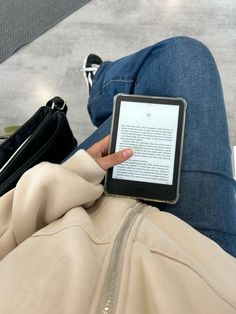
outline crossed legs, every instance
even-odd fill
[[[92,122],[99,128],[77,148],[87,148],[110,132],[112,108],[114,95],[121,93],[173,97],[184,97],[188,104],[186,122],[185,137],[181,177],[180,201],[176,204],[172,205],[152,203],[160,209],[170,212],[187,222],[202,233],[215,241],[231,254],[236,257],[236,215],[235,182],[232,175],[231,154],[221,81],[215,62],[208,48],[198,41],[187,37],[177,37],[166,40],[126,57],[120,59],[114,62],[104,62],[100,67],[95,77],[88,101],[88,109]]]

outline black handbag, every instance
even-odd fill
[[[44,106],[40,107],[38,111],[23,125],[12,135],[0,145],[0,196],[1,196],[16,186],[16,184],[25,171],[37,164],[43,161],[46,161],[54,163],[59,163],[77,146],[77,142],[73,135],[66,117],[67,106],[63,99],[59,97],[54,97]]]

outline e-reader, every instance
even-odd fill
[[[125,148],[132,148],[134,152],[133,156],[126,161],[118,165],[108,169],[105,181],[105,193],[109,195],[122,196],[153,201],[171,203],[176,203],[179,198],[180,175],[183,146],[186,110],[187,106],[186,100],[180,97],[177,98],[119,94],[114,97],[114,105],[111,132],[111,138],[109,150],[110,154],[117,152]]]

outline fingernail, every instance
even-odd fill
[[[133,154],[133,150],[131,149],[126,149],[122,151],[122,153],[124,157],[124,158],[128,158],[132,156]]]

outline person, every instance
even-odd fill
[[[97,313],[169,313],[228,313],[236,313],[236,225],[235,182],[232,174],[231,155],[221,82],[215,62],[208,48],[197,40],[186,37],[175,37],[161,42],[113,62],[103,62],[99,56],[91,55],[85,59],[83,72],[89,88],[88,110],[93,123],[99,128],[73,152],[63,164],[42,163],[25,172],[15,188],[0,198],[0,310],[0,314]],[[130,148],[109,156],[108,148],[113,99],[114,95],[121,93],[177,97],[184,97],[188,102],[181,179],[180,200],[172,205],[141,202],[133,199],[112,197],[103,195],[102,181],[107,169],[128,159],[133,153]]]
[[[221,83],[218,71],[213,57],[208,48],[198,41],[184,37],[178,37],[163,41],[150,47],[144,49],[132,55],[113,62],[104,62],[94,55],[90,55],[90,60],[85,60],[84,68],[83,70],[89,91],[88,110],[93,124],[99,129],[76,149],[87,148],[110,133],[113,98],[117,93],[137,94],[144,95],[175,97],[179,96],[185,98],[188,104],[185,133],[182,169],[180,201],[173,205],[158,204],[159,209],[172,213],[185,221],[202,233],[216,242],[236,258],[236,215],[235,182],[232,172],[231,151],[228,133],[228,129]]]

